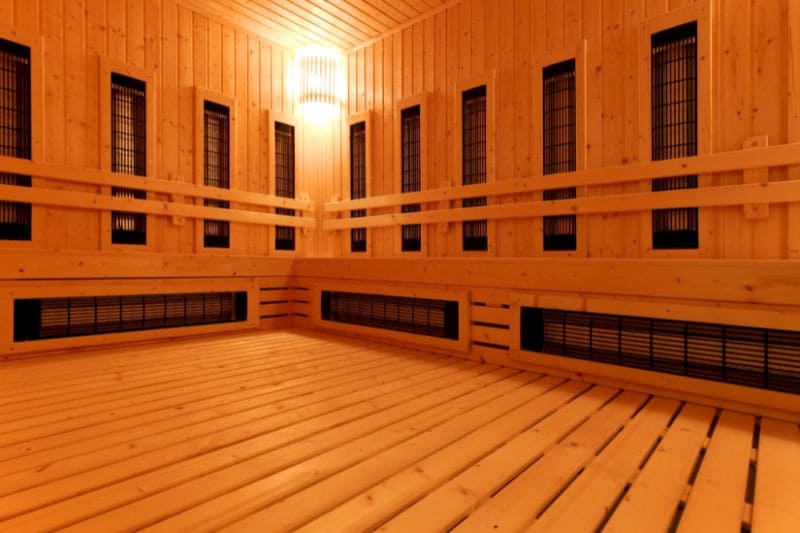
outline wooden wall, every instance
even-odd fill
[[[195,127],[203,127],[194,123],[194,87],[200,87],[235,99],[236,122],[235,173],[231,180],[234,189],[266,193],[269,159],[267,151],[267,109],[291,115],[296,111],[291,89],[293,50],[284,49],[246,30],[224,23],[173,0],[0,0],[0,24],[40,36],[44,50],[44,162],[100,169],[100,101],[98,56],[156,74],[156,177],[193,183],[195,159],[193,149]],[[99,211],[47,207],[44,219],[36,222],[46,227],[43,249],[92,252],[102,249]],[[305,165],[303,155],[307,137],[315,145],[314,154],[319,154],[334,142],[317,142],[321,135],[337,137],[339,123],[307,126],[299,116],[297,197],[304,193],[317,199],[316,188],[331,181],[328,167],[320,165],[313,155]],[[195,251],[193,222],[178,227],[167,217],[155,217],[147,232],[155,239],[154,253],[189,254]],[[232,224],[231,249],[220,252],[233,255],[267,255],[269,250],[267,226]],[[66,189],[98,192],[95,186],[55,185]],[[313,251],[313,240],[309,236],[305,252]],[[16,247],[17,243],[3,243],[3,247]]]
[[[641,90],[639,76],[641,57],[637,51],[640,23],[677,11],[695,2],[691,0],[466,0],[351,52],[348,57],[348,113],[374,110],[372,195],[399,193],[400,179],[393,171],[394,105],[399,100],[425,91],[432,94],[429,188],[461,183],[454,164],[455,86],[466,79],[493,70],[496,76],[496,164],[498,181],[541,174],[541,141],[536,138],[534,124],[541,119],[541,111],[533,108],[534,94],[532,67],[586,39],[586,162],[588,169],[642,161],[639,128]],[[800,29],[797,1],[791,0],[699,0],[712,11],[711,63],[712,67],[710,147],[713,152],[740,150],[748,137],[766,134],[771,145],[800,141],[797,88],[800,66],[796,51]],[[798,257],[798,208],[772,205],[767,219],[744,220],[741,207],[701,209],[701,229],[705,230],[700,251],[676,255],[729,259]],[[637,213],[590,215],[586,231],[588,257],[640,257],[646,255],[641,233],[642,215]],[[533,236],[534,220],[499,221],[497,227],[497,255],[510,257],[542,256],[541,247]],[[458,232],[441,233],[432,229],[429,233],[431,256],[459,256]],[[395,254],[396,227],[371,230],[374,256],[389,256]],[[638,183],[590,188],[589,195],[640,191]],[[741,172],[708,178],[711,185],[742,183]],[[772,169],[770,180],[785,180],[786,169]]]

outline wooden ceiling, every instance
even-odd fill
[[[406,24],[411,21],[425,16],[447,4],[453,3],[453,0],[181,0],[185,4],[208,13],[224,21],[240,25],[283,45],[294,48],[306,45],[320,45],[347,50]]]

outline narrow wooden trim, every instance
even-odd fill
[[[709,154],[713,151],[713,49],[712,0],[700,0],[695,3],[646,20],[639,24],[639,89],[638,93],[639,109],[639,161],[644,162],[652,161],[651,114],[651,36],[663,30],[691,22],[697,22],[697,125],[698,155]],[[652,245],[652,214],[643,211],[640,216],[640,253],[646,257],[710,257],[712,253],[712,229],[713,209],[698,209],[698,248],[690,250],[653,250]],[[698,175],[698,188],[711,186],[711,176]],[[651,184],[648,180],[640,182],[640,189],[644,192],[651,191]],[[671,177],[671,173],[660,177]]]
[[[402,200],[406,196],[416,193],[400,193],[402,177],[402,111],[415,106],[420,106],[420,161],[421,173],[420,191],[426,191],[430,182],[430,143],[431,139],[430,130],[432,93],[424,92],[395,101],[394,105],[393,172],[394,179],[391,188],[397,190],[397,194]],[[421,248],[419,252],[402,252],[402,239],[399,233],[394,240],[394,255],[398,257],[424,257],[428,256],[430,236],[428,227],[424,224],[421,228]],[[403,201],[397,208],[395,212],[400,213],[399,206],[415,202]],[[421,212],[426,211],[426,206],[421,204]],[[401,226],[395,230],[401,232]]]
[[[146,176],[140,181],[147,181],[157,176],[156,159],[156,133],[157,127],[156,90],[157,84],[156,73],[141,69],[106,56],[98,55],[99,78],[100,164],[101,171],[111,174],[111,78],[114,73],[143,81],[146,85]],[[102,211],[100,218],[100,246],[102,250],[116,250],[128,252],[153,252],[155,240],[153,235],[154,217],[148,215],[146,219],[147,229],[145,246],[112,244],[111,211]],[[108,186],[100,186],[101,194],[110,195],[112,187]],[[152,194],[146,193],[146,199],[153,199]]]
[[[275,196],[276,181],[275,172],[275,150],[276,146],[275,137],[275,123],[282,123],[294,127],[295,153],[295,191],[297,196],[300,171],[299,143],[301,135],[297,120],[292,115],[269,109],[266,111],[268,129],[267,134],[267,149],[268,153],[267,184],[269,194]],[[275,246],[275,224],[268,228],[268,247],[270,255],[285,256],[298,256],[301,249],[301,242],[302,232],[297,231],[295,235],[295,250],[277,250]],[[278,222],[276,225],[287,226],[292,226],[291,223]],[[276,215],[281,221],[286,220],[283,216]],[[296,215],[303,216],[302,210]]]
[[[373,164],[373,127],[374,113],[371,109],[365,111],[349,115],[347,119],[346,135],[344,140],[347,175],[342,184],[343,195],[348,201],[351,197],[351,170],[350,165],[351,151],[350,138],[351,140],[350,128],[355,124],[363,122],[365,126],[366,183],[366,197],[369,198],[373,193],[373,175],[374,171]],[[366,252],[351,252],[350,240],[347,235],[343,240],[343,253],[345,256],[362,257],[371,257],[373,254],[372,232],[367,231],[366,240]]]
[[[480,207],[431,210],[418,213],[400,213],[371,216],[358,220],[358,226],[376,227],[418,223],[429,224],[458,222],[477,218],[498,219],[520,219],[536,217],[572,214],[595,214],[617,212],[640,212],[655,209],[690,207],[706,208],[728,206],[740,206],[751,203],[790,203],[800,201],[800,180],[760,183],[686,189],[654,193],[647,192],[585,197],[555,202],[538,201]],[[329,231],[354,227],[352,219],[325,220],[324,230]],[[0,185],[0,191],[6,190]]]
[[[316,219],[312,217],[297,217],[288,221],[284,217],[265,212],[243,210],[234,208],[227,209],[177,202],[166,202],[158,200],[141,200],[119,197],[113,197],[97,193],[88,193],[58,190],[36,190],[8,185],[0,185],[0,197],[7,200],[34,204],[38,205],[106,211],[112,210],[166,216],[182,216],[198,220],[210,218],[234,222],[265,225],[282,225],[303,228],[312,228],[316,226]]]
[[[237,160],[235,149],[237,145],[237,102],[235,98],[195,86],[194,91],[195,98],[194,105],[194,182],[196,187],[204,187],[204,103],[208,101],[227,107],[229,112],[229,181],[231,190],[236,189],[238,185]],[[204,226],[203,219],[194,220],[195,234],[195,252],[200,253],[225,254],[230,253],[230,248],[205,248],[204,243]],[[232,224],[229,230],[229,243],[233,242],[233,233],[236,228]],[[202,205],[204,200],[198,198],[195,203]],[[231,209],[237,208],[232,202]]]
[[[31,160],[3,157],[14,162],[27,163],[40,163],[44,161],[45,153],[44,88],[44,61],[45,38],[13,26],[8,26],[3,23],[0,27],[0,38],[26,46],[30,49],[31,146]],[[45,209],[40,205],[33,204],[31,210],[31,241],[12,241],[0,240],[0,249],[22,249],[27,250],[44,247],[45,238]],[[44,186],[46,181],[34,173],[30,172],[11,172],[31,176],[31,188],[35,189]]]
[[[797,309],[800,301],[800,287],[797,283],[798,262],[782,260],[747,260],[701,261],[686,259],[656,259],[504,258],[462,259],[444,258],[430,259],[424,262],[393,259],[354,260],[338,258],[302,258],[294,262],[294,274],[304,278],[322,278],[330,280],[356,280],[367,283],[384,283],[390,281],[403,286],[435,285],[465,286],[482,291],[481,299],[494,304],[506,303],[506,291],[542,291],[656,299],[702,301],[722,305],[733,303],[747,307],[769,305]],[[747,319],[747,312],[742,310],[742,320]],[[799,322],[795,329],[800,330]]]
[[[539,56],[532,70],[533,88],[534,143],[533,150],[543,154],[543,69],[548,66],[575,59],[576,109],[576,172],[587,169],[587,76],[586,72],[587,56],[587,41],[582,39],[570,47],[566,47],[559,51]],[[544,251],[543,246],[543,218],[538,217],[533,220],[534,232],[532,242],[535,250],[548,257],[586,257],[588,253],[588,225],[586,216],[577,216],[576,221],[576,251]],[[576,197],[586,196],[588,187],[577,187]],[[542,193],[538,191],[534,198],[542,201]]]
[[[186,196],[202,199],[226,200],[235,203],[257,206],[294,208],[303,211],[313,211],[313,205],[309,200],[303,199],[294,200],[241,190],[229,190],[195,185],[191,183],[155,178],[142,181],[140,177],[107,172],[92,168],[36,162],[26,160],[0,156],[0,172],[29,174],[55,181],[63,181],[90,185],[141,189],[153,193],[159,193],[171,196],[171,201],[178,201],[175,197]]]
[[[486,182],[483,186],[490,186],[497,181],[496,170],[496,129],[497,111],[496,106],[497,98],[496,69],[490,69],[485,72],[468,77],[454,84],[453,90],[454,114],[455,119],[453,161],[454,175],[450,183],[458,183],[457,187],[462,187],[463,171],[462,151],[463,147],[463,118],[462,113],[463,93],[468,90],[482,85],[486,86]],[[466,251],[462,250],[463,236],[463,224],[458,224],[455,234],[459,244],[460,254],[467,257],[474,256],[479,257],[494,256],[497,252],[496,240],[497,228],[493,221],[487,220],[487,251]],[[487,194],[487,206],[491,206],[495,202],[491,194]],[[481,220],[481,214],[475,214],[471,219]],[[470,196],[484,196],[481,194],[474,194]],[[467,208],[475,210],[483,208]]]
[[[800,143],[800,2],[788,2],[788,14],[787,18],[788,30],[788,55],[787,59],[788,67],[788,143]],[[793,203],[788,205],[787,226],[787,254],[789,258],[795,259],[800,258],[800,203]],[[800,180],[800,166],[788,168],[788,179]]]

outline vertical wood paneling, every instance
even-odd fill
[[[66,164],[74,166],[86,166],[86,147],[88,143],[87,72],[87,57],[85,51],[86,42],[84,29],[85,15],[84,0],[64,1],[65,14],[64,27],[65,46],[64,53],[65,68],[64,81],[69,90],[65,90],[66,132]],[[72,249],[85,250],[96,250],[99,245],[99,213],[80,210],[68,210],[65,221],[68,229],[68,244]],[[88,192],[96,192],[96,187],[78,186],[72,189]],[[131,35],[134,30],[142,30],[137,27],[131,29]]]
[[[639,24],[693,4],[697,0],[546,0],[541,2],[465,0],[434,16],[419,21],[382,39],[382,51],[376,55],[374,43],[350,53],[351,61],[372,54],[376,72],[382,59],[384,79],[350,75],[351,94],[370,93],[362,84],[373,83],[372,107],[389,124],[395,101],[422,91],[433,91],[432,125],[434,157],[430,187],[459,183],[452,166],[460,148],[453,145],[457,95],[452,90],[459,82],[494,68],[497,76],[497,179],[517,178],[541,173],[541,139],[533,139],[534,121],[541,120],[541,110],[533,109],[532,66],[541,65],[541,57],[575,48],[580,39],[587,40],[586,89],[587,168],[633,163],[640,159],[639,144],[639,67],[644,51],[639,49]],[[712,126],[715,151],[740,149],[746,137],[768,133],[771,144],[786,143],[789,137],[789,94],[793,94],[789,81],[791,11],[796,12],[792,1],[728,0],[714,3],[712,49],[714,83]],[[744,221],[741,208],[710,209],[711,256],[729,258],[782,258],[788,254],[790,220],[786,206],[772,206],[769,219]],[[639,257],[643,250],[640,214],[590,215],[584,228],[590,257]],[[541,254],[533,220],[498,222],[498,255],[524,257]],[[372,194],[396,192],[392,163],[387,156],[393,153],[390,130],[383,133],[383,160],[376,159]],[[431,256],[459,256],[460,248],[452,223],[449,232],[430,231]],[[640,184],[589,187],[588,194],[638,192]],[[714,184],[741,184],[741,172],[713,177]],[[375,246],[376,255],[392,255],[393,246]],[[374,229],[372,234],[391,239],[393,229]],[[785,179],[785,170],[772,171],[771,179]]]
[[[718,79],[727,80],[725,84],[717,84],[717,96],[718,108],[716,128],[717,150],[726,151],[740,148],[744,139],[753,133],[752,120],[751,81],[745,74],[751,72],[750,35],[750,14],[751,0],[731,0],[726,8],[719,13],[720,34],[718,38],[721,46],[718,62]],[[733,258],[749,258],[752,250],[752,235],[741,215],[741,210],[736,208],[716,209],[715,223],[717,232],[716,244],[718,256]],[[718,175],[715,179],[718,184],[732,184],[741,183],[741,173]]]
[[[180,171],[179,162],[179,152],[180,140],[178,99],[179,101],[178,68],[177,24],[177,6],[174,0],[164,0],[161,7],[161,50],[161,83],[160,100],[162,104],[160,111],[160,135],[161,141],[160,162],[157,166],[160,175],[166,179],[178,180]],[[182,236],[187,233],[168,221],[161,221],[155,240],[157,249],[166,250],[168,243],[173,243],[173,251],[181,250]]]
[[[511,179],[541,172],[540,139],[534,138],[533,124],[542,117],[533,106],[531,70],[543,55],[570,48],[580,39],[587,40],[587,166],[592,167],[636,162],[639,129],[638,28],[641,21],[689,6],[695,0],[547,0],[542,2],[465,0],[347,54],[347,106],[334,122],[321,125],[304,120],[298,140],[298,194],[308,193],[318,205],[343,192],[348,170],[345,114],[371,109],[375,112],[372,141],[372,195],[397,192],[399,180],[394,171],[394,110],[397,100],[425,91],[431,93],[430,125],[432,158],[428,186],[456,185],[454,133],[457,107],[453,88],[466,78],[492,70],[496,71],[497,179]],[[291,114],[296,112],[290,85],[293,52],[268,42],[243,29],[170,0],[2,0],[0,14],[22,29],[43,35],[46,128],[43,153],[46,161],[96,168],[99,164],[98,55],[156,72],[157,141],[156,167],[159,178],[194,180],[194,85],[237,98],[237,176],[233,176],[234,187],[264,192],[267,165],[265,109]],[[796,5],[788,0],[728,0],[714,3],[714,151],[740,149],[745,138],[767,133],[771,145],[797,140],[797,61],[791,43],[797,41]],[[744,220],[740,208],[713,209],[711,251],[716,258],[778,258],[797,253],[796,207],[772,206],[768,219]],[[636,257],[641,251],[638,215],[590,216],[586,229],[587,251],[593,257]],[[99,215],[75,210],[44,208],[47,249],[100,250]],[[534,256],[540,253],[532,220],[498,222],[498,256]],[[153,217],[154,252],[191,253],[195,247],[192,222],[178,227],[169,219]],[[267,254],[265,230],[235,225],[232,254]],[[432,256],[458,256],[461,248],[452,224],[448,232],[429,230]],[[375,256],[394,255],[395,229],[370,229]],[[344,236],[316,235],[311,252],[337,253],[348,245]],[[714,177],[714,184],[741,184],[741,172]],[[597,187],[588,194],[633,191],[635,185]],[[786,179],[786,170],[772,171],[771,180]],[[53,184],[70,190],[92,190],[82,186]]]
[[[498,124],[508,123],[509,114],[513,121],[513,128],[502,137],[499,132],[506,128],[498,128],[497,157],[498,180],[524,176],[532,174],[531,155],[535,152],[531,135],[533,122],[538,113],[532,113],[532,82],[530,61],[532,57],[530,36],[536,20],[532,16],[536,8],[533,3],[516,0],[509,7],[514,13],[514,28],[506,28],[504,21],[499,29],[500,36],[509,32],[514,38],[502,37],[506,46],[513,46],[513,54],[506,51],[500,54],[500,60],[497,66],[500,70],[500,79],[513,76],[513,84],[498,83]],[[521,256],[532,255],[536,253],[532,245],[533,230],[528,220],[498,222],[498,236],[497,248],[499,256]],[[500,171],[500,165],[505,157],[509,158],[510,173]],[[516,200],[523,201],[532,199],[530,195],[517,195]],[[507,143],[510,151],[506,156],[501,151],[501,145]],[[502,90],[505,85],[508,89]]]
[[[800,142],[800,2],[788,2],[786,19],[788,23],[787,45],[788,53],[787,61],[788,65],[788,89],[787,93],[788,99],[787,117],[788,121],[788,142]],[[788,214],[787,219],[788,237],[788,257],[793,258],[800,257],[800,232],[790,229],[800,227],[800,204],[790,204],[787,208]],[[800,168],[794,167],[789,169],[789,179],[800,179]]]
[[[49,162],[62,164],[66,162],[65,152],[66,148],[65,114],[64,97],[65,89],[64,74],[65,70],[63,20],[63,4],[61,0],[42,0],[42,30],[47,39],[44,54],[44,80],[45,85],[44,112],[47,121],[47,130],[44,141],[44,157]],[[53,208],[45,209],[48,229],[45,244],[47,248],[63,249],[67,247],[66,210]],[[21,7],[19,1],[16,7]]]
[[[231,179],[234,188],[266,193],[267,149],[266,109],[292,114],[295,110],[290,84],[293,53],[245,30],[170,0],[1,0],[0,17],[27,32],[42,35],[44,46],[44,157],[46,162],[100,168],[100,99],[109,97],[100,93],[98,56],[153,73],[156,86],[156,174],[158,178],[194,182],[194,134],[199,125],[194,120],[194,86],[237,98],[237,144],[233,149],[238,174]],[[99,212],[46,208],[41,222],[47,229],[43,246],[52,250],[101,250]],[[302,135],[297,138],[299,159],[313,158],[316,162],[298,161],[298,194],[307,193],[313,198],[327,186],[330,200],[335,172],[327,163],[340,160],[339,122],[336,118],[331,125],[316,126],[324,131],[315,133],[320,149],[304,153]],[[151,217],[148,228],[155,253],[193,253],[195,246],[192,220],[181,226],[166,217]],[[230,254],[268,254],[267,229],[234,224]],[[97,187],[55,183],[51,186],[71,190],[97,192]],[[361,79],[360,94],[368,94],[370,106],[376,92],[373,84]],[[312,180],[302,176],[305,167],[318,171]],[[383,67],[380,56],[368,68]]]

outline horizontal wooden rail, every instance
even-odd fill
[[[542,190],[569,187],[606,185],[634,182],[656,178],[700,174],[709,174],[775,167],[800,165],[800,142],[768,147],[761,147],[661,161],[613,166],[543,176],[539,175],[525,178],[504,180],[481,184],[434,189],[414,193],[394,194],[368,198],[327,203],[324,208],[326,214],[362,209],[388,208],[413,203],[437,202],[483,196],[493,197],[529,193]],[[484,216],[473,214],[468,218],[478,218]],[[411,223],[409,218],[402,223]],[[364,223],[357,226],[364,227]]]
[[[0,172],[25,175],[88,185],[127,188],[165,194],[226,201],[264,207],[278,207],[308,211],[313,211],[313,204],[308,201],[278,197],[271,195],[201,186],[185,182],[107,172],[91,168],[33,162],[29,160],[0,156]]]
[[[667,191],[623,194],[579,198],[571,200],[551,201],[539,201],[466,208],[440,209],[410,213],[396,213],[363,217],[328,220],[324,221],[324,230],[331,231],[355,228],[383,227],[405,224],[430,224],[485,219],[511,219],[574,214],[593,214],[643,211],[657,209],[692,207],[715,207],[744,205],[750,203],[777,203],[800,202],[800,179],[762,184],[747,184]]]
[[[107,211],[122,211],[167,216],[181,216],[199,219],[211,219],[262,225],[277,225],[304,228],[314,228],[317,220],[310,217],[296,217],[236,209],[228,209],[154,200],[144,200],[109,196],[100,194],[59,190],[46,190],[8,185],[0,185],[0,199],[8,201],[63,207]]]

